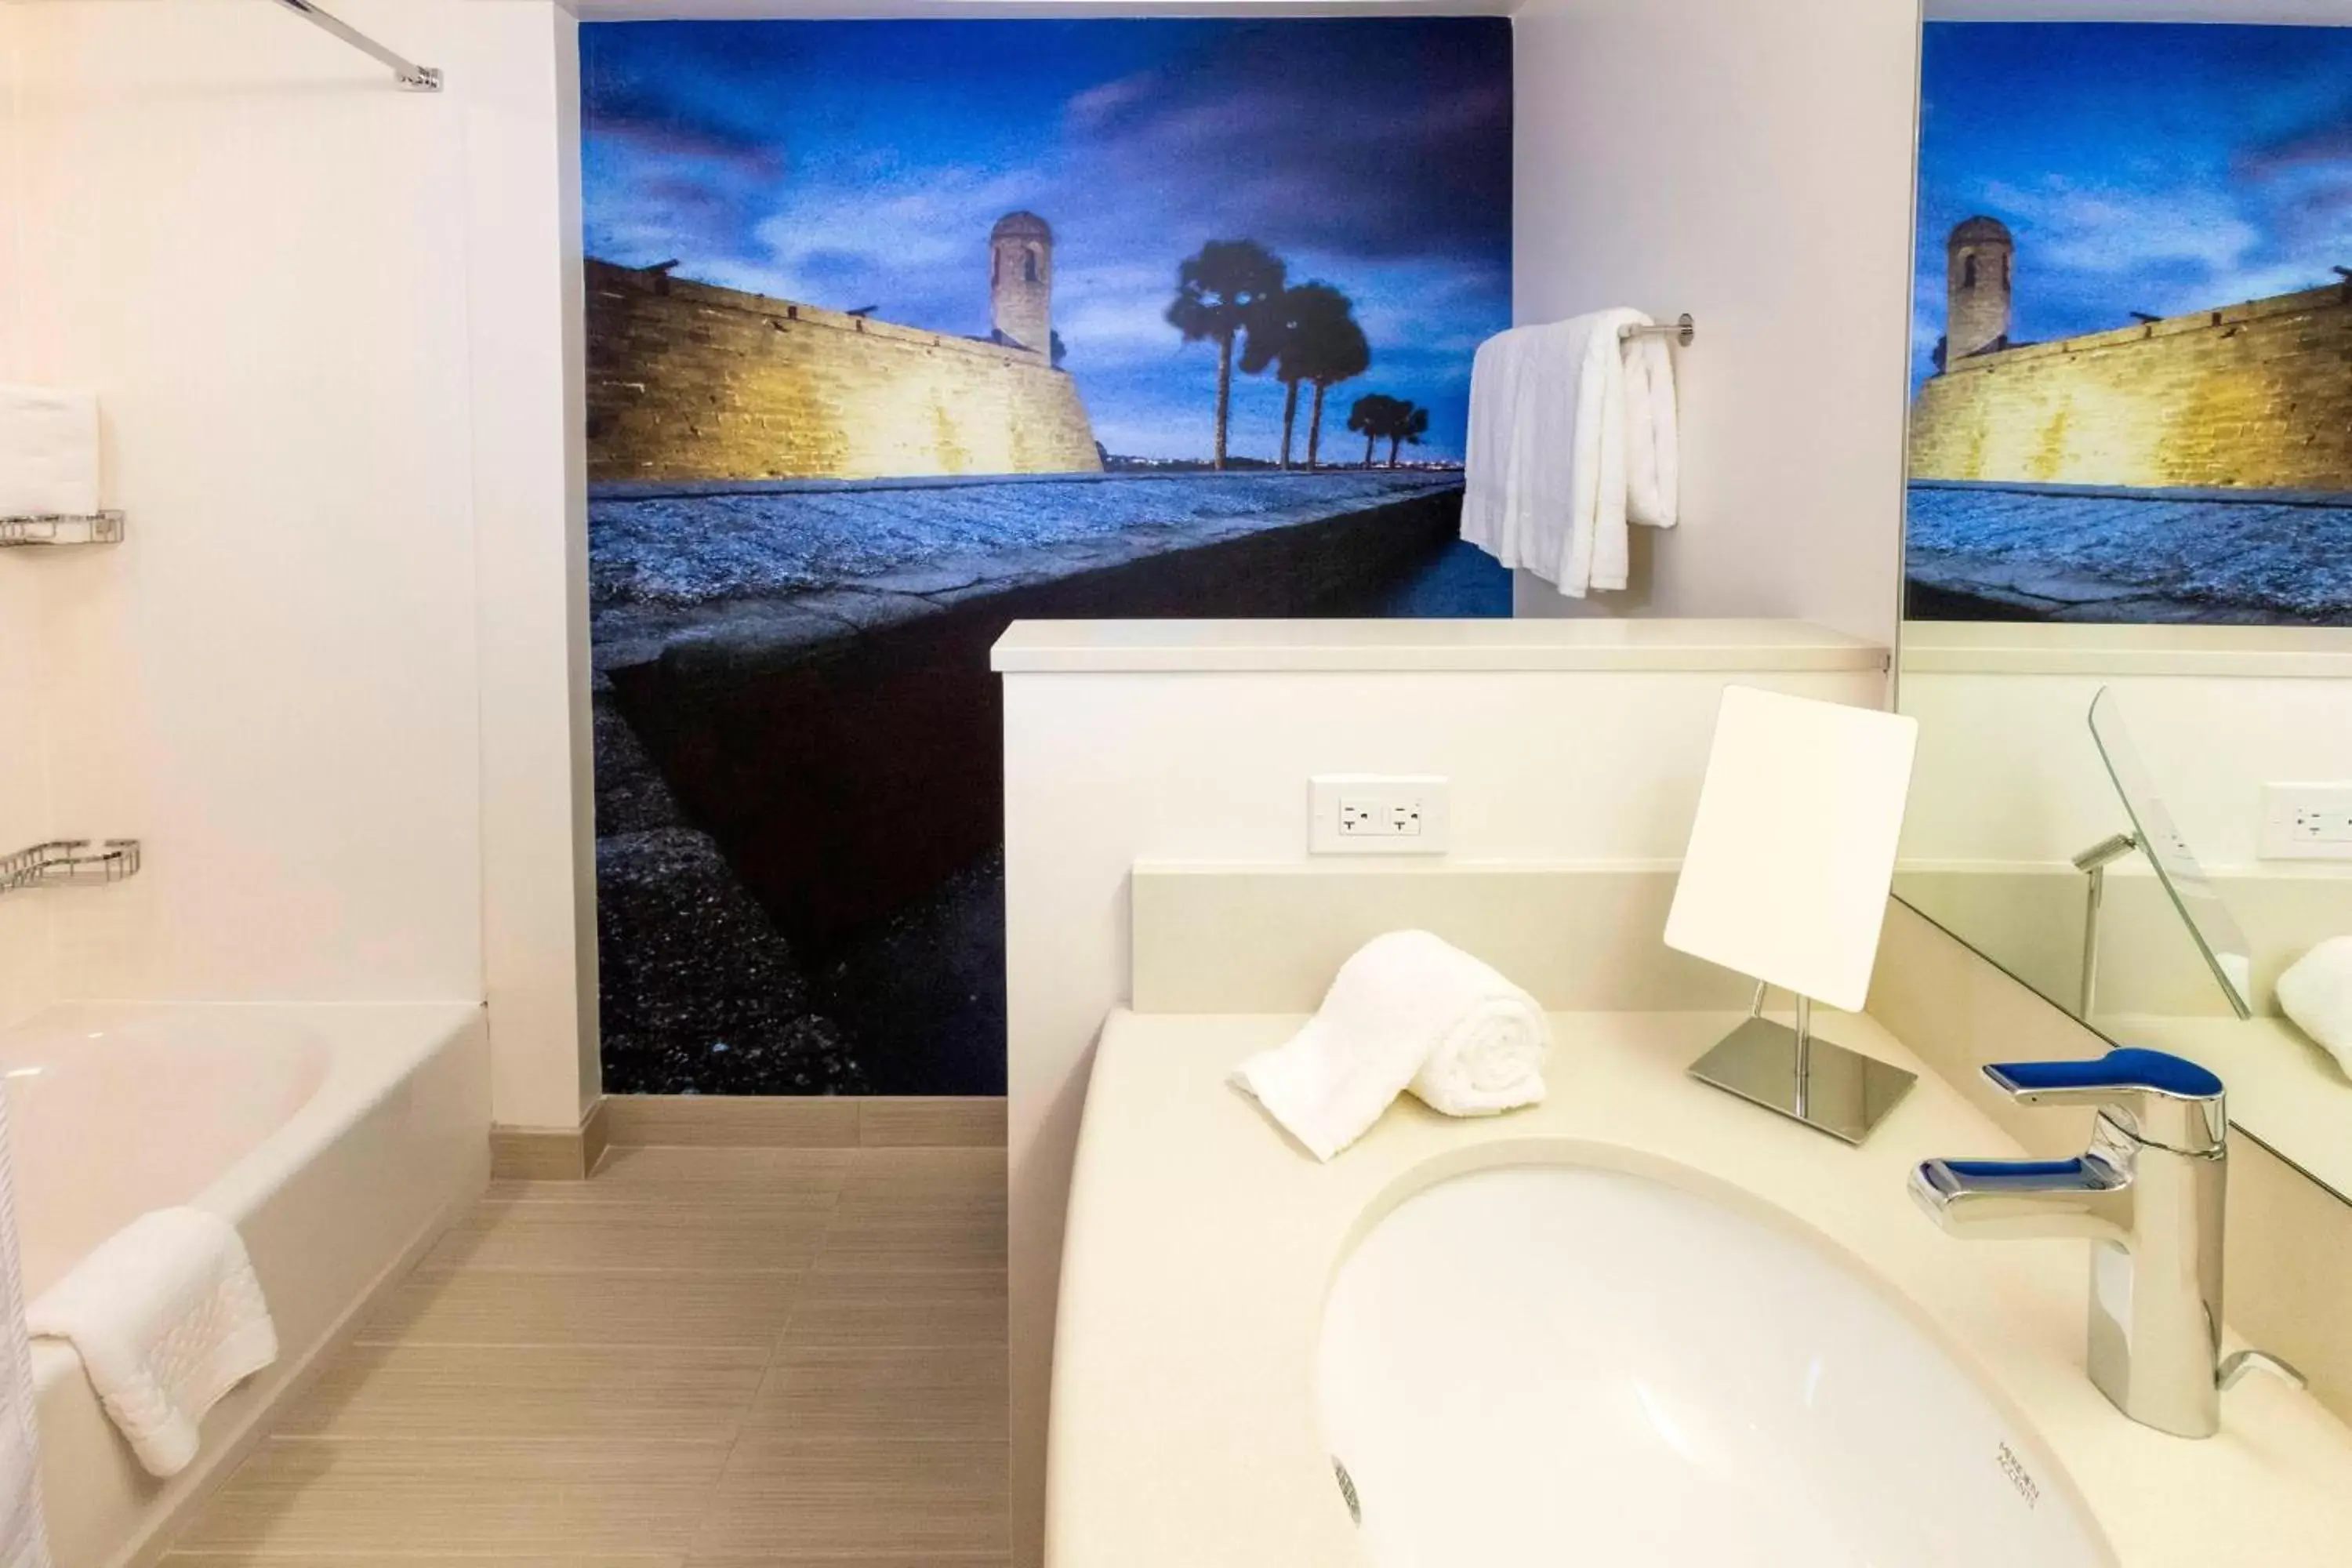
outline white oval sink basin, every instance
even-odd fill
[[[1327,1309],[1317,1370],[1328,1442],[1354,1485],[1369,1560],[1383,1568],[1560,1568],[1568,1563],[1706,1568],[2112,1568],[2115,1560],[2042,1449],[2019,1432],[1978,1383],[1873,1286],[1803,1239],[1660,1182],[1591,1167],[1553,1164],[1502,1167],[1449,1179],[1411,1197],[1372,1228],[1339,1270]]]

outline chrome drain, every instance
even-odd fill
[[[1360,1527],[1361,1512],[1360,1499],[1355,1484],[1346,1466],[1334,1455],[1330,1459],[1337,1481],[1352,1522]]]

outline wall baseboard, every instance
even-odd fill
[[[614,1146],[676,1145],[828,1148],[877,1147],[940,1147],[1003,1148],[1006,1142],[1005,1100],[1001,1097],[814,1097],[615,1095],[601,1102],[609,1111],[609,1142]]]
[[[610,1098],[601,1098],[586,1112],[576,1129],[493,1126],[490,1134],[492,1179],[553,1180],[583,1180],[593,1173],[610,1140]]]

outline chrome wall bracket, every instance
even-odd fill
[[[140,870],[142,855],[140,840],[112,839],[100,842],[87,840],[59,840],[46,842],[15,853],[0,855],[0,894],[42,887],[109,885],[127,879]]]
[[[437,68],[420,65],[381,44],[309,0],[275,0],[281,5],[391,68],[396,85],[406,91],[438,92],[444,88],[444,74]]]
[[[2107,866],[2138,849],[2141,840],[2134,834],[2117,833],[2071,858],[2075,868],[2086,876],[2085,916],[2076,1016],[2086,1025],[2090,1023],[2095,1000],[2105,882]]]
[[[1851,1144],[1859,1145],[1902,1100],[1917,1079],[1912,1072],[1812,1036],[1811,999],[1796,994],[1793,1029],[1762,1016],[1769,987],[1759,984],[1748,1018],[1689,1068],[1696,1079]]]

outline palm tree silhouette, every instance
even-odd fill
[[[1259,374],[1271,363],[1286,389],[1280,462],[1284,468],[1291,468],[1295,423],[1301,381],[1315,385],[1307,448],[1307,468],[1317,467],[1324,395],[1329,386],[1363,373],[1370,366],[1370,348],[1353,314],[1352,301],[1338,289],[1327,283],[1312,282],[1287,289],[1267,305],[1267,326],[1250,328],[1242,363],[1244,374]]]
[[[1214,432],[1213,468],[1225,468],[1234,340],[1247,331],[1253,342],[1275,324],[1268,319],[1270,303],[1283,293],[1286,264],[1254,240],[1208,241],[1197,254],[1180,263],[1178,292],[1164,318],[1181,331],[1184,342],[1213,341],[1218,344],[1219,357]]]
[[[1373,393],[1358,399],[1352,406],[1346,427],[1366,436],[1367,447],[1362,467],[1371,467],[1375,441],[1384,439],[1390,442],[1389,468],[1396,468],[1402,444],[1418,444],[1429,426],[1429,411],[1407,400]]]

